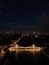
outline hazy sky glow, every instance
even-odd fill
[[[46,3],[46,2],[45,3],[41,3],[41,2],[38,3],[39,2],[23,1],[23,3],[21,1],[17,2],[14,0],[11,3],[10,0],[8,0],[6,1],[6,0],[0,0],[0,30],[16,30],[18,28],[22,26],[23,27],[24,26],[25,29],[27,26],[30,27],[31,26],[33,28],[35,26],[35,29],[36,29],[36,27],[38,27],[40,25],[40,27],[45,26],[43,27],[43,30],[47,31],[49,26],[49,3]],[[41,29],[41,28],[38,28],[38,29]],[[18,27],[18,26],[20,26]],[[40,4],[41,3],[41,4]],[[29,25],[29,26],[28,25]],[[30,29],[29,30],[30,30]]]

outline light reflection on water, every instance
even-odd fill
[[[10,53],[10,57],[6,63],[5,65],[26,65],[24,64],[28,65],[26,64],[31,65],[45,65],[43,64],[49,65],[49,57],[46,55],[45,55],[43,51],[44,49],[40,47],[38,47],[34,45],[31,47],[10,47],[9,49]]]
[[[43,47],[37,47],[37,46],[33,44],[32,46],[28,47],[23,47],[16,45],[12,47],[9,48],[10,53],[12,51],[16,51],[17,54],[20,50],[22,52],[23,51],[28,51],[34,53],[32,54],[40,53],[43,49]]]
[[[49,58],[48,57],[44,55],[42,51],[39,53],[33,54],[32,52],[28,51],[21,51],[23,52],[19,51],[18,53],[14,51],[12,53],[11,51],[10,57],[5,65],[26,65],[24,64],[28,65],[26,64],[31,65],[45,65],[43,64],[48,65],[49,65]]]
[[[39,65],[44,64],[48,64],[49,62],[48,63],[49,59],[45,56],[43,56],[45,55],[41,52],[34,55],[32,52],[24,51],[23,52],[19,52],[17,55],[17,59],[18,63],[23,64],[21,63],[25,64],[23,63],[28,64],[29,62],[29,65],[31,64],[34,65],[32,64],[36,65],[38,64]]]

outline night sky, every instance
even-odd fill
[[[26,31],[24,30],[28,31],[26,30],[32,31],[30,30],[34,31],[32,30],[45,31],[49,31],[49,28],[48,30],[49,26],[49,3],[47,2],[35,2],[37,1],[33,2],[28,0],[28,1],[23,0],[22,2],[20,1],[19,1],[11,0],[13,1],[9,0],[0,0],[0,31],[4,31],[7,30],[7,31],[11,30],[22,31]]]

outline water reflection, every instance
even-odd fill
[[[32,53],[28,51],[18,52],[18,54],[15,54],[17,53],[13,51],[10,55],[10,58],[9,56],[8,60],[5,65],[26,65],[24,64],[28,65],[26,64],[31,65],[43,65],[41,64],[49,65],[49,58],[46,56],[41,52],[35,55]]]
[[[35,55],[30,52],[24,51],[26,52],[19,52],[19,54],[17,56],[17,61],[19,65],[19,63],[22,64],[27,64],[31,65],[29,64],[33,65],[37,65],[38,63],[38,65],[47,64],[48,65],[49,63],[49,58],[47,57],[41,52]]]
[[[45,64],[45,65],[49,65],[49,57],[46,54],[49,54],[47,53],[48,52],[48,48],[46,47],[45,49],[44,47],[38,47],[35,45],[33,44],[31,47],[19,47],[18,45],[11,47],[8,49],[8,53],[7,52],[2,62],[4,61],[4,63],[0,65],[25,65],[26,64],[27,65],[28,64],[28,65],[44,65]],[[46,52],[46,54],[45,53]],[[47,51],[47,52],[46,52]]]
[[[25,65],[30,64],[28,65],[33,64],[31,65],[36,64],[37,64],[37,59],[36,61],[37,57],[38,56],[34,56],[31,52],[25,51],[21,52],[20,51],[17,55],[17,60],[18,64],[22,64],[20,65],[24,64],[23,65],[27,64]],[[36,59],[35,60],[35,58],[36,58]]]

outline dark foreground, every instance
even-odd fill
[[[42,52],[38,54],[34,55],[30,52],[19,52],[18,54],[14,52],[10,53],[7,53],[3,59],[2,59],[0,63],[2,64],[0,65],[28,65],[26,64],[31,65],[49,65],[49,58],[42,53]]]

